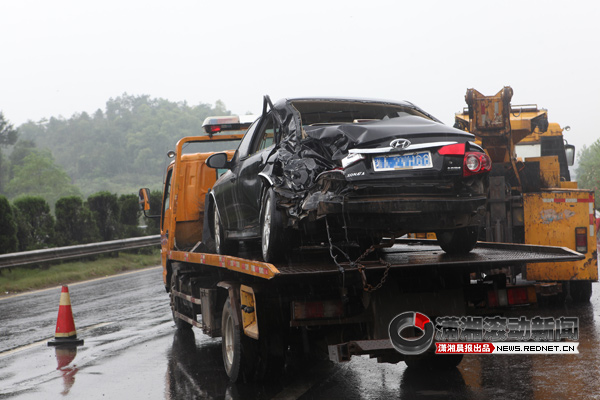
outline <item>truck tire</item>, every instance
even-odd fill
[[[584,303],[589,302],[592,294],[592,281],[569,281],[567,282],[570,286],[570,293],[571,297],[575,303]]]
[[[256,381],[265,381],[268,379],[279,379],[284,372],[285,362],[285,349],[283,343],[283,337],[281,333],[271,330],[264,333],[258,343],[256,349],[257,359],[254,376]]]
[[[285,219],[282,211],[277,209],[276,204],[275,192],[272,188],[268,188],[263,197],[261,212],[261,248],[264,261],[271,263],[283,260],[288,247],[288,240],[285,227]]]
[[[170,300],[173,319],[177,328],[177,329],[190,330],[192,327],[192,325],[176,316],[175,313],[176,312],[183,314],[189,317],[190,307],[185,307],[182,300],[174,295],[173,290],[178,291],[177,279],[177,273],[173,272],[171,275],[171,281]]]
[[[255,359],[253,349],[255,346],[249,341],[253,339],[248,338],[244,335],[240,326],[236,326],[233,316],[233,309],[231,305],[230,298],[227,298],[223,308],[221,324],[222,342],[222,353],[225,370],[231,381],[234,382],[241,378],[247,380],[251,378],[252,368],[251,369],[252,360]]]
[[[450,231],[436,232],[437,240],[438,245],[448,254],[467,254],[474,248],[477,242],[478,234],[478,227],[465,227]]]
[[[238,249],[238,242],[236,241],[229,240],[225,238],[225,231],[221,223],[218,211],[217,210],[216,205],[213,205],[213,217],[214,247],[217,254],[223,255],[236,256]]]

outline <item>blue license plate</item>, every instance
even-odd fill
[[[373,157],[373,167],[375,172],[384,171],[430,168],[432,168],[432,163],[430,151],[425,151],[423,152],[419,152],[406,154],[396,155],[377,156]]]

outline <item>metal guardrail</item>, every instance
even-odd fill
[[[34,264],[52,261],[64,260],[84,257],[104,253],[120,251],[145,247],[160,245],[160,235],[148,236],[102,242],[53,248],[5,254],[0,255],[0,269]]]

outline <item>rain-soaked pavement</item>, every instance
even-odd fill
[[[223,370],[219,339],[211,339],[195,329],[190,332],[176,332],[170,314],[168,297],[161,283],[160,269],[154,269],[70,286],[71,300],[79,337],[86,341],[76,352],[58,351],[45,344],[54,335],[60,288],[0,299],[0,398],[33,399],[71,398],[82,399],[144,398],[153,399],[229,398],[234,399],[342,399],[424,398],[511,399],[536,398],[543,399],[600,398],[600,285],[595,284],[591,303],[562,305],[531,310],[513,310],[508,316],[579,316],[579,355],[467,355],[458,368],[445,372],[427,373],[408,370],[404,364],[379,364],[365,357],[354,357],[351,362],[342,364],[296,360],[290,362],[281,381],[265,384],[231,384]]]

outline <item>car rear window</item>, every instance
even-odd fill
[[[302,125],[328,124],[347,123],[356,123],[395,118],[405,115],[413,115],[432,120],[429,116],[421,112],[417,109],[401,105],[384,103],[342,101],[310,101],[298,100],[291,103],[300,112],[302,120]]]

